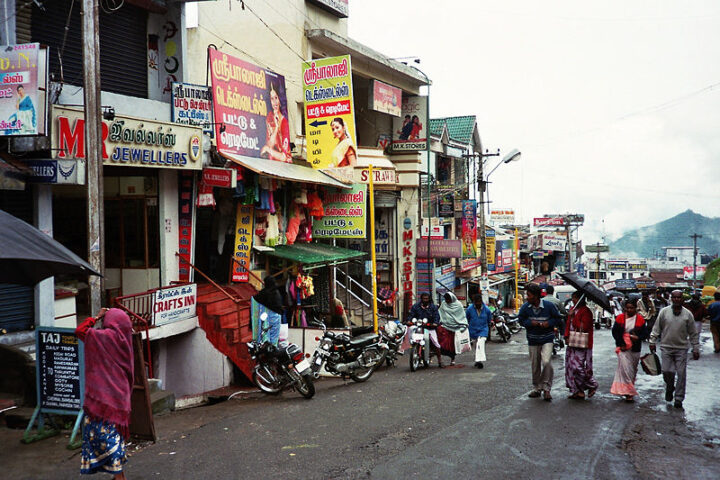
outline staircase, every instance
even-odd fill
[[[243,373],[252,382],[252,372],[254,364],[248,352],[246,342],[252,341],[252,330],[250,318],[250,298],[258,292],[249,284],[241,284],[221,287],[234,297],[233,299],[211,284],[198,284],[197,313],[200,326],[205,332],[208,339],[215,348],[229,358]]]

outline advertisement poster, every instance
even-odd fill
[[[565,219],[562,217],[537,217],[533,219],[533,226],[537,227],[556,226],[565,226]]]
[[[439,213],[438,213],[440,217],[454,217],[454,194],[452,190],[438,190],[439,202]]]
[[[154,322],[156,326],[196,317],[197,284],[190,284],[172,288],[160,289],[155,292],[153,309],[154,315]]]
[[[565,251],[567,246],[567,238],[565,234],[560,234],[544,233],[542,237],[542,249],[549,251]]]
[[[494,209],[490,211],[490,222],[492,226],[511,225],[515,225],[515,214],[514,210],[508,209]]]
[[[488,271],[495,271],[495,258],[496,240],[495,231],[491,229],[486,229],[486,253],[487,267]]]
[[[462,205],[462,258],[477,258],[477,223],[476,219],[477,211],[477,204],[476,200],[463,200]]]
[[[253,233],[254,207],[250,205],[238,205],[237,210],[236,223],[234,256],[236,261],[233,262],[232,272],[232,282],[238,282],[245,283],[249,281],[250,255],[252,247]]]
[[[219,152],[273,160],[291,163],[290,137],[285,80],[283,76],[227,54],[211,48],[209,52],[211,70],[212,96],[217,147]]]
[[[453,239],[431,239],[428,241],[426,237],[425,239],[417,239],[417,255],[424,258],[428,258],[428,243],[430,250],[430,258],[460,258],[462,253],[462,244],[461,240]]]
[[[45,70],[40,59],[40,43],[35,43],[25,44],[0,46],[0,136],[14,136],[37,135],[45,131],[45,105],[44,94],[41,95],[39,81],[39,70],[44,74]]]
[[[186,125],[200,126],[203,128],[203,132],[213,137],[212,112],[212,97],[210,87],[197,85],[173,82],[172,89],[171,118],[173,122]]]
[[[305,121],[307,144],[307,160],[313,168],[320,169],[347,167],[354,167],[357,161],[356,138],[353,98],[351,62],[349,54],[342,56],[319,59],[303,63],[303,74]]]
[[[324,214],[323,218],[313,220],[313,236],[317,238],[366,238],[366,229],[367,197],[366,193],[367,185],[361,184],[355,184],[352,189],[330,189],[324,199]]]
[[[71,411],[82,410],[84,374],[84,343],[79,341],[74,329],[40,326],[36,331],[36,368],[38,391],[38,404],[39,408]]]
[[[427,149],[427,98],[424,96],[403,97],[401,116],[398,118],[393,118],[393,132],[392,151],[421,151]]]
[[[369,95],[369,104],[368,108],[380,112],[400,117],[402,113],[402,89],[392,86],[376,80],[371,80],[371,85],[370,89],[372,96]]]
[[[693,266],[684,266],[683,269],[683,280],[693,280]],[[695,269],[695,278],[699,280],[703,280],[706,269],[706,266],[697,266]]]

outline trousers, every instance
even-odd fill
[[[551,361],[552,357],[553,343],[549,342],[542,345],[530,345],[528,346],[531,363],[532,373],[532,382],[534,390],[551,390],[554,372]]]
[[[720,322],[711,322],[710,327],[713,339],[714,348],[714,352],[716,353],[720,352]]]
[[[674,399],[681,402],[685,399],[686,383],[687,358],[688,354],[686,349],[665,348],[661,347],[661,359],[664,381],[668,387],[674,387]]]

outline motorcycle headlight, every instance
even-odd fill
[[[323,344],[322,347],[322,349],[327,351],[328,349],[329,351],[329,345],[327,344]]]

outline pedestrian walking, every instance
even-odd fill
[[[439,343],[441,348],[441,354],[449,356],[451,360],[450,365],[455,365],[455,333],[468,328],[468,321],[466,317],[465,310],[454,294],[450,292],[446,292],[443,298],[444,300],[439,307],[440,325],[437,330]]]
[[[541,299],[541,288],[536,284],[529,284],[526,288],[526,294],[527,300],[520,309],[518,316],[520,323],[525,327],[531,364],[533,390],[527,395],[533,399],[542,396],[545,401],[552,401],[551,391],[553,376],[552,358],[553,342],[555,335],[555,329],[559,326],[561,321],[559,312],[553,304]]]
[[[702,325],[703,319],[706,315],[706,307],[700,299],[700,294],[698,291],[694,291],[691,297],[691,299],[686,302],[684,306],[693,314],[696,330],[699,337],[702,330]]]
[[[713,339],[714,349],[714,353],[720,353],[720,291],[716,291],[714,294],[714,300],[707,308],[707,313],[710,318],[710,327]]]
[[[638,394],[635,388],[635,384],[641,352],[642,341],[648,338],[648,330],[645,318],[637,312],[636,300],[626,299],[624,305],[625,312],[616,317],[612,330],[612,334],[616,344],[616,353],[618,357],[618,363],[610,392],[615,395],[622,396],[628,402],[634,402],[634,397]]]
[[[554,285],[547,285],[545,289],[546,295],[542,297],[542,299],[551,303],[556,307],[560,315],[561,322],[558,327],[563,333],[565,330],[565,319],[567,316],[567,311],[563,302],[559,298],[555,297],[554,292]]]
[[[480,369],[484,368],[484,364],[487,360],[486,357],[485,346],[489,333],[489,327],[492,317],[492,313],[488,307],[483,302],[481,293],[473,295],[473,304],[466,309],[466,316],[469,326],[469,332],[471,340],[475,343],[475,367]]]
[[[592,364],[593,334],[593,316],[586,304],[585,297],[577,291],[571,295],[574,305],[569,312],[564,333],[565,341],[567,346],[566,351],[565,373],[566,385],[571,393],[568,398],[581,400],[586,398],[585,391],[587,390],[587,398],[593,397],[598,387],[598,383],[594,378]],[[570,341],[570,332],[578,332],[587,334],[586,346],[571,346]]]
[[[440,320],[438,308],[432,301],[431,295],[427,292],[422,292],[420,295],[420,301],[413,305],[409,314],[409,319],[427,320],[425,327],[428,332],[430,343],[429,348],[438,356],[438,365],[441,369],[443,367],[439,341],[436,329],[439,326]]]
[[[637,303],[637,313],[641,315],[647,323],[651,319],[655,317],[656,311],[654,303],[649,297],[649,291],[643,291],[641,298]]]
[[[108,310],[102,309],[97,317],[86,319],[76,330],[77,337],[84,342],[85,362],[85,390],[83,408],[85,413],[82,437],[81,474],[93,474],[99,472],[112,473],[116,480],[125,479],[124,469],[127,459],[125,442],[129,437],[129,429],[134,372],[134,365],[132,339],[132,325],[128,316],[123,310],[113,308]],[[99,328],[93,328],[99,320],[103,325]]]
[[[655,352],[658,339],[660,343],[661,359],[664,380],[666,384],[666,393],[665,398],[668,403],[674,399],[674,407],[681,408],[685,397],[687,357],[688,348],[692,345],[693,359],[698,360],[700,355],[699,346],[699,339],[695,326],[694,318],[689,310],[683,307],[683,298],[681,290],[674,290],[671,294],[672,305],[661,310],[650,336],[650,350]]]

